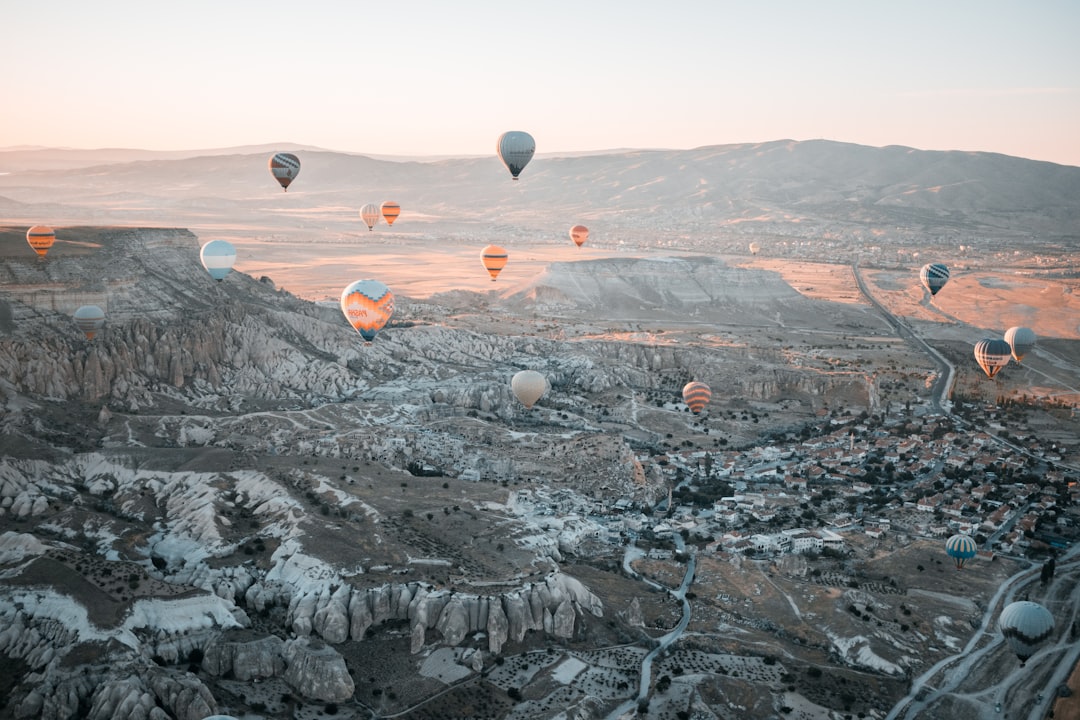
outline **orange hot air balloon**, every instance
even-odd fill
[[[586,241],[588,239],[589,231],[586,226],[578,224],[571,227],[569,232],[571,240],[580,248]]]
[[[388,287],[382,282],[372,279],[364,279],[353,282],[343,290],[340,302],[342,311],[347,320],[366,342],[370,343],[390,319],[394,311],[394,296]]]
[[[685,385],[682,392],[683,399],[692,412],[696,414],[701,412],[711,399],[711,390],[704,382],[694,381]]]
[[[388,226],[392,226],[394,222],[400,214],[400,206],[397,202],[386,201],[381,204],[381,213]]]
[[[498,275],[508,262],[508,253],[504,248],[494,245],[488,245],[482,251],[482,261],[483,265],[490,275],[493,282]]]
[[[55,231],[50,227],[40,225],[36,225],[28,229],[26,235],[27,241],[32,249],[43,259],[54,243],[55,239]]]

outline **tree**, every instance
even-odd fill
[[[1052,556],[1047,562],[1043,564],[1040,575],[1040,583],[1044,585],[1051,579],[1053,578],[1056,570],[1056,560]]]

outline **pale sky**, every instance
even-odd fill
[[[1080,2],[1073,0],[719,0],[652,2],[593,0],[495,1],[243,0],[0,0],[0,147],[28,145],[186,150],[288,142],[350,152],[399,155],[490,154],[501,131],[528,130],[542,153],[625,148],[678,148],[784,139],[827,139],[875,146],[904,145],[922,149],[989,151],[1080,166]]]

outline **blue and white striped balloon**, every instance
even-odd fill
[[[232,244],[223,240],[212,240],[201,247],[200,257],[204,267],[214,279],[220,282],[231,271],[236,259],[236,250]]]

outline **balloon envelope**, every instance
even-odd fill
[[[400,206],[397,202],[387,201],[381,204],[380,208],[381,214],[388,226],[392,226],[394,222],[400,214]]]
[[[511,388],[518,400],[524,404],[527,409],[531,409],[535,403],[543,396],[547,389],[547,381],[545,375],[533,370],[524,370],[515,374],[511,381]]]
[[[380,211],[379,207],[372,203],[367,203],[360,210],[360,216],[364,223],[372,230],[374,226],[378,221],[380,217]]]
[[[532,158],[536,148],[535,141],[529,133],[521,131],[508,131],[499,136],[497,143],[497,151],[498,155],[511,174],[514,180],[517,180],[519,175]]]
[[[276,153],[269,159],[269,168],[271,173],[286,192],[291,183],[297,176],[300,170],[300,162],[297,156],[291,153]]]
[[[704,382],[695,381],[686,384],[682,391],[683,400],[695,415],[701,412],[711,399],[711,390]]]
[[[572,226],[569,232],[571,240],[580,248],[588,239],[589,231],[586,226],[580,224]]]
[[[760,247],[759,243],[755,242],[751,242],[749,245],[750,252],[754,255],[758,254]]]
[[[380,281],[372,279],[362,279],[352,283],[343,290],[340,302],[342,311],[349,323],[367,342],[371,342],[379,331],[386,325],[394,311],[394,297],[389,288]]]
[[[1002,339],[984,339],[977,342],[974,347],[974,355],[977,363],[991,379],[1010,361],[1012,350],[1008,342]]]
[[[950,274],[948,267],[940,263],[929,263],[922,267],[920,273],[920,280],[924,287],[934,295],[945,285],[949,278]]]
[[[55,232],[51,227],[40,225],[35,225],[28,229],[26,235],[27,241],[31,248],[37,253],[39,257],[44,258],[49,250],[55,242]]]
[[[1032,601],[1018,601],[1010,604],[1003,609],[999,618],[999,627],[1012,650],[1023,663],[1052,635],[1054,627],[1054,618],[1046,608]]]
[[[947,555],[953,558],[955,564],[958,569],[963,567],[965,561],[977,555],[977,544],[971,536],[962,534],[957,534],[950,537],[946,542],[945,547]]]
[[[1010,344],[1013,358],[1018,362],[1021,362],[1024,356],[1033,349],[1036,344],[1036,334],[1029,328],[1020,326],[1016,326],[1008,329],[1005,333],[1003,339]]]
[[[236,250],[232,244],[223,240],[213,240],[203,245],[200,251],[200,258],[204,267],[215,280],[220,281],[231,271],[236,259]]]
[[[481,257],[483,265],[491,277],[493,282],[508,262],[508,253],[504,248],[494,245],[489,245],[482,249]]]
[[[95,305],[86,305],[78,308],[73,314],[73,318],[77,326],[85,335],[88,340],[92,340],[99,329],[103,326],[105,319],[105,313],[101,308]]]

